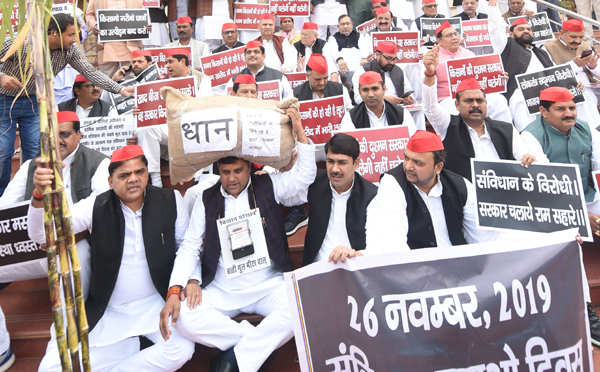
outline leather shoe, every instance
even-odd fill
[[[238,367],[227,361],[223,359],[219,358],[219,355],[217,356],[211,360],[209,367],[209,371],[212,372],[239,372],[239,371]]]

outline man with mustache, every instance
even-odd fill
[[[368,71],[361,75],[357,85],[363,101],[345,114],[341,123],[341,130],[346,131],[361,128],[381,128],[393,125],[408,125],[409,133],[411,136],[416,130],[415,124],[409,112],[404,108],[386,101],[384,97],[386,90],[386,86],[383,81],[382,74],[372,71]]]
[[[115,110],[112,110],[112,105],[100,98],[102,92],[101,88],[91,83],[82,75],[77,75],[73,87],[73,98],[58,105],[59,111],[75,111],[80,119],[91,117],[115,116],[116,114]]]
[[[376,23],[377,27],[369,32],[370,37],[369,40],[369,50],[373,50],[372,33],[375,32],[405,31],[410,30],[401,22],[398,24],[394,25],[393,20],[393,16],[391,11],[389,7],[385,6],[377,9],[376,12]],[[375,58],[374,54],[371,54],[368,59],[371,60]]]
[[[523,139],[529,146],[540,146],[551,163],[578,164],[591,228],[594,234],[600,236],[600,202],[597,190],[593,188],[592,171],[600,170],[600,133],[578,117],[577,108],[573,100],[574,96],[569,90],[563,87],[551,87],[540,91],[540,110],[541,116],[526,127],[522,133]],[[600,321],[590,304],[589,292],[586,290],[591,339],[594,345],[600,346]]]
[[[280,31],[276,32],[275,35],[283,37],[289,42],[290,46],[301,39],[300,31],[294,28],[294,18],[289,16],[284,17],[280,17],[280,27],[281,27]]]
[[[479,82],[473,78],[465,79],[458,85],[455,104],[459,115],[451,115],[437,102],[435,85],[436,81],[435,69],[438,64],[438,46],[434,46],[431,51],[426,54],[424,61],[426,70],[423,85],[423,103],[425,114],[435,130],[442,138],[447,154],[446,168],[471,181],[471,158],[490,160],[502,159],[507,160],[520,160],[522,166],[527,167],[537,159],[541,162],[549,162],[544,154],[537,149],[534,156],[529,153],[536,150],[528,148],[512,124],[487,118],[487,103],[486,96]]]
[[[147,162],[140,146],[130,145],[113,152],[108,170],[110,190],[96,196],[91,196],[71,209],[74,233],[88,232],[91,249],[91,278],[90,293],[84,304],[89,324],[89,352],[90,362],[93,370],[130,371],[176,371],[192,357],[195,344],[172,329],[172,337],[167,343],[160,335],[156,318],[167,298],[169,275],[173,267],[177,249],[186,231],[189,220],[179,192],[175,190],[156,188],[148,184]],[[43,159],[38,159],[34,179],[35,188],[28,213],[28,230],[30,238],[39,243],[45,242],[42,194],[44,188],[52,182],[53,177],[52,170],[41,167]],[[61,371],[57,340],[52,337],[40,366],[40,371]],[[139,335],[151,340],[155,344],[140,351]]]
[[[137,50],[133,52],[132,51],[131,69],[127,68],[130,66],[125,66],[121,68],[113,75],[112,79],[118,82],[120,81],[132,79],[138,76],[148,67],[153,64],[151,56],[151,52],[147,50]]]
[[[211,54],[208,44],[203,41],[191,38],[194,29],[191,17],[179,17],[177,21],[177,31],[179,39],[165,45],[165,47],[184,46],[191,46],[193,55],[194,57],[191,66],[197,70],[202,72],[200,58],[205,57]]]
[[[507,24],[509,23],[509,18],[520,16],[524,15],[530,18],[535,14],[535,11],[530,9],[525,9],[525,0],[509,0],[508,5],[508,11],[501,15]]]
[[[339,82],[339,74],[337,71],[337,67],[333,60],[333,54],[330,45],[323,39],[318,38],[318,24],[311,22],[305,22],[301,32],[301,40],[293,44],[297,56],[296,71],[301,72],[306,71],[306,64],[310,59],[313,54],[318,54],[324,57],[327,61],[330,81]]]
[[[238,33],[237,26],[233,23],[228,22],[223,24],[221,33],[224,44],[223,44],[212,51],[213,54],[229,50],[240,47],[246,45],[238,40]]]
[[[455,16],[460,18],[464,21],[467,21],[477,19],[487,19],[488,15],[484,13],[480,13],[477,11],[479,4],[479,0],[463,0],[462,5],[464,10],[460,13]]]

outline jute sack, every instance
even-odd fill
[[[297,98],[292,98],[281,102],[228,96],[228,97],[213,96],[209,97],[195,98],[188,96],[176,89],[169,87],[162,87],[160,91],[166,102],[166,110],[169,130],[168,143],[170,166],[170,178],[172,185],[193,175],[198,171],[224,157],[233,156],[278,169],[288,164],[291,159],[291,154],[296,145],[296,136],[292,129],[291,120],[283,111],[288,108],[299,108]],[[280,141],[278,154],[274,156],[254,156],[242,153],[243,130],[240,115],[235,113],[246,108],[264,110],[264,116],[273,118],[275,112],[279,114],[280,120]],[[237,117],[228,129],[237,132],[237,143],[233,149],[225,151],[208,151],[184,152],[184,136],[203,136],[206,129],[206,136],[209,136],[209,125],[202,125],[200,130],[197,124],[210,114],[214,117],[215,112]],[[196,120],[195,127],[196,132],[192,133],[193,125],[190,127],[190,116]],[[182,124],[182,115],[185,120]]]

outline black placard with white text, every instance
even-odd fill
[[[5,266],[25,262],[46,257],[46,252],[40,249],[38,245],[29,238],[27,230],[28,225],[27,214],[29,206],[29,201],[27,201],[0,209],[0,266]]]
[[[159,76],[159,72],[158,68],[156,64],[152,64],[143,71],[134,79],[128,80],[120,84],[126,87],[135,85],[135,84],[148,82],[158,80]],[[126,97],[121,96],[123,95],[111,93],[111,99],[117,111],[118,115],[122,115],[131,112],[135,104],[135,100],[133,95]]]
[[[421,23],[421,37],[425,42],[424,46],[432,46],[437,41],[436,32],[437,27],[438,27],[446,21],[447,21],[455,28],[460,38],[462,27],[462,18],[434,18],[420,17]]]
[[[546,12],[535,13],[530,19],[526,16],[508,17],[508,24],[511,25],[516,20],[520,18],[525,18],[528,22],[531,27],[532,32],[534,40],[533,43],[542,43],[554,39],[554,32],[552,31],[549,19]]]
[[[97,26],[100,32],[98,36],[98,42],[132,41],[134,40],[149,39],[149,33],[146,28],[150,23],[149,13],[148,9],[101,9],[96,11]]]

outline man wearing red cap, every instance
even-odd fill
[[[520,160],[523,167],[527,167],[537,159],[541,162],[548,162],[543,153],[527,147],[512,123],[492,119],[487,116],[488,104],[487,97],[478,81],[472,77],[458,83],[455,105],[458,115],[452,115],[439,104],[435,98],[435,68],[438,64],[436,55],[438,46],[434,46],[430,52],[425,56],[424,64],[426,69],[424,81],[424,93],[423,106],[427,117],[435,130],[441,137],[448,152],[448,161],[445,167],[471,181],[471,158],[487,160]]]
[[[77,75],[72,89],[74,98],[59,104],[58,107],[59,111],[75,111],[80,119],[84,119],[90,117],[97,117],[112,116],[116,115],[115,110],[112,110],[112,105],[100,98],[102,91],[99,87],[89,82],[86,78],[81,75]]]
[[[377,8],[376,13],[376,28],[370,31],[369,34],[370,35],[369,42],[370,50],[373,50],[372,32],[407,31],[410,29],[401,21],[396,24],[394,23],[393,18],[392,12],[388,6]],[[372,53],[368,60],[370,60],[375,57]]]
[[[199,195],[191,215],[191,222],[177,254],[170,281],[170,292],[176,292],[186,287],[189,293],[192,288],[199,292],[186,300],[176,296],[169,297],[161,313],[160,323],[163,337],[170,340],[169,324],[173,324],[182,335],[196,342],[225,350],[210,362],[210,372],[257,371],[273,351],[288,341],[293,335],[289,304],[285,290],[282,272],[293,270],[280,210],[279,201],[287,199],[306,189],[314,180],[316,173],[314,146],[309,144],[296,109],[289,109],[285,112],[290,116],[293,130],[297,137],[298,160],[290,171],[258,175],[250,173],[250,162],[231,156],[219,160],[220,181]],[[260,314],[266,317],[256,327],[245,321],[239,323],[230,318],[243,312]],[[250,239],[252,246],[246,244],[230,246],[227,231],[239,231],[237,227],[244,229],[240,236],[243,240]],[[266,261],[250,262],[247,257],[258,252],[269,252]],[[236,216],[251,225],[258,224],[250,233],[241,225],[232,224]],[[194,275],[200,265],[201,280],[196,281]],[[248,270],[245,270],[245,262],[249,262]]]
[[[306,64],[310,59],[313,53],[322,55],[326,59],[329,73],[329,79],[337,83],[339,80],[339,74],[337,71],[337,67],[333,60],[333,54],[330,45],[325,40],[318,38],[318,25],[312,22],[305,22],[301,32],[301,40],[293,44],[296,51],[297,61],[297,66],[296,71],[301,72],[306,70]]]
[[[540,91],[540,110],[541,116],[526,127],[522,133],[523,140],[531,147],[539,146],[548,157],[550,162],[554,163],[575,164],[579,166],[583,189],[591,228],[594,234],[600,236],[600,203],[598,190],[594,190],[591,171],[600,170],[600,133],[585,121],[578,119],[577,108],[573,100],[574,96],[566,87],[551,87]],[[588,311],[592,341],[593,345],[600,346],[600,321],[589,304]],[[586,303],[591,302],[588,291],[586,291]]]
[[[280,82],[280,86],[281,96],[285,99],[291,97],[292,91],[289,83],[286,77],[282,72],[269,67],[265,65],[265,48],[260,41],[253,40],[246,44],[245,53],[245,60],[247,67],[242,70],[239,74],[252,74],[257,82],[263,82],[277,80]],[[237,75],[228,81],[226,88],[223,93],[223,95],[227,95],[227,88],[232,87]]]
[[[308,61],[306,68],[307,81],[293,89],[293,95],[300,101],[312,100],[326,98],[343,95],[344,99],[344,105],[347,111],[353,107],[347,88],[340,83],[332,81],[328,81],[329,74],[327,60],[323,55],[314,53]]]
[[[223,24],[221,33],[224,44],[216,48],[212,52],[213,54],[222,52],[246,45],[238,40],[238,32],[237,28],[235,24],[230,22],[228,22]]]
[[[148,67],[153,64],[151,52],[148,50],[135,50],[132,54],[131,66],[122,67],[113,75],[112,79],[117,82],[132,79],[138,76]]]
[[[253,75],[249,74],[240,74],[236,76],[230,96],[234,96],[248,98],[258,98],[258,87],[255,79]]]
[[[203,41],[191,38],[194,31],[192,20],[190,17],[180,17],[177,21],[177,31],[179,38],[176,40],[165,45],[165,47],[186,46],[190,46],[194,57],[191,64],[192,68],[202,72],[200,58],[205,57],[211,54],[208,44]]]
[[[390,4],[383,0],[372,0],[371,10],[372,12],[373,18],[377,19],[376,18],[377,14],[377,9],[378,9],[382,7],[389,7]],[[402,12],[404,18],[407,19],[413,19],[412,9],[409,7],[405,10],[409,12]],[[396,24],[398,23],[398,19],[395,15],[393,18],[393,23]]]
[[[294,18],[290,16],[280,17],[280,27],[281,27],[280,31],[276,32],[275,35],[276,36],[284,37],[288,42],[291,45],[300,40],[301,36],[299,31],[294,28]]]
[[[485,242],[498,239],[501,233],[477,228],[477,207],[474,187],[470,182],[461,176],[446,169],[446,151],[439,135],[425,131],[417,131],[410,139],[406,146],[403,164],[382,175],[377,195],[369,206],[366,224],[366,239],[367,247],[362,253],[341,248],[336,250],[332,256],[333,261],[350,257],[375,254],[381,254],[422,248],[443,247]]]
[[[341,123],[341,129],[345,131],[360,128],[381,128],[393,125],[408,125],[409,133],[411,136],[416,130],[415,124],[409,112],[402,107],[386,101],[384,97],[386,90],[386,86],[383,81],[381,74],[373,71],[368,71],[361,75],[357,86],[363,101],[345,114]]]
[[[331,35],[335,34],[338,30],[337,23],[337,18],[344,14],[348,14],[346,5],[348,0],[311,0],[311,18],[310,20],[318,25],[318,38],[325,40],[327,37],[328,28]]]
[[[293,71],[296,63],[295,52],[291,45],[284,37],[274,35],[275,27],[274,18],[272,14],[268,13],[264,13],[259,17],[258,29],[261,35],[255,39],[255,40],[260,42],[265,51],[265,55],[264,64],[271,68],[285,73]]]
[[[173,337],[166,343],[160,335],[156,318],[168,296],[168,282],[178,247],[188,226],[189,218],[178,191],[153,187],[148,184],[147,162],[140,146],[130,145],[114,151],[108,169],[110,190],[98,195],[93,195],[71,208],[74,233],[88,232],[91,250],[91,286],[85,306],[89,327],[90,362],[93,370],[130,371],[177,371],[194,353],[194,343],[180,335],[173,328]],[[28,230],[31,239],[39,243],[45,242],[43,215],[43,203],[40,195],[53,178],[52,171],[42,167],[39,160],[34,179],[35,188],[28,213]],[[61,371],[57,342],[52,337],[40,366],[40,371]],[[150,347],[140,351],[139,336],[144,336],[155,344]]]

